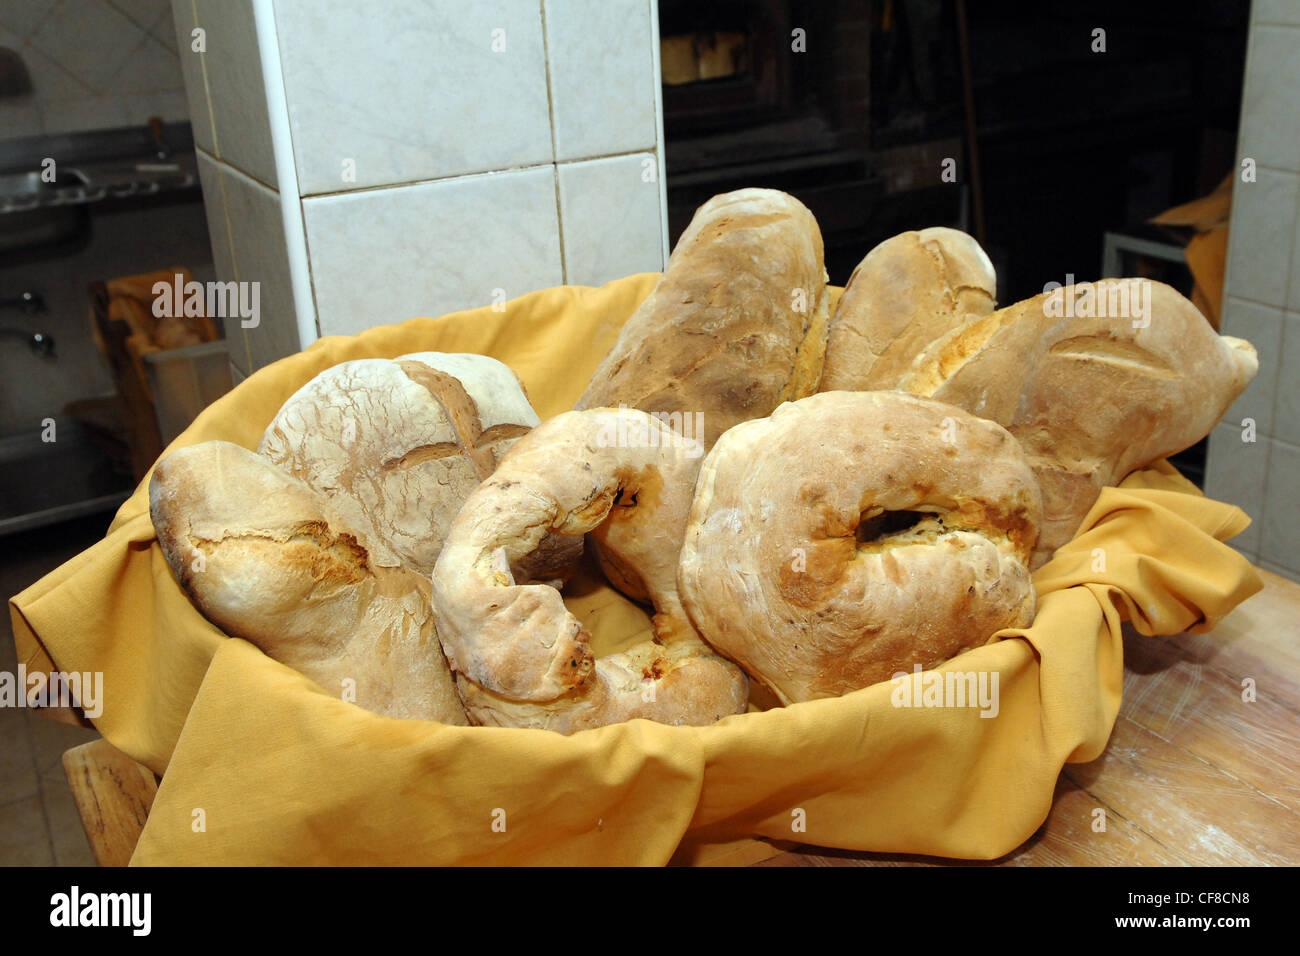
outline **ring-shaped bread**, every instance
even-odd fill
[[[1004,428],[952,406],[900,392],[827,392],[780,406],[771,416],[738,425],[724,434],[703,462],[681,554],[678,583],[689,615],[705,639],[787,703],[837,695],[882,681],[917,664],[929,668],[987,640],[998,629],[1030,624],[1036,604],[1028,567],[1041,514],[1041,494],[1018,443]]]
[[[671,724],[703,725],[747,708],[748,680],[734,664],[717,655],[694,631],[676,593],[676,564],[702,450],[657,418],[633,408],[570,411],[546,422],[519,440],[471,496],[453,522],[432,576],[436,626],[470,718],[478,724],[542,728],[567,733],[640,717]],[[543,584],[517,584],[515,572],[547,533],[577,537],[589,532],[600,541],[605,557],[642,588],[654,605],[653,638],[622,652],[595,660],[583,625],[567,610],[557,589]]]

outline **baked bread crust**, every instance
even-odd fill
[[[366,550],[323,496],[248,449],[223,441],[211,441],[175,450],[156,465],[150,487],[151,512],[159,543],[178,582],[204,616],[226,633],[243,638],[332,691],[343,694],[352,680],[356,704],[386,716],[420,718],[451,724],[467,723],[435,634],[429,601],[430,587],[422,576],[405,568],[374,565]]]
[[[1117,484],[1130,472],[1185,449],[1208,434],[1254,377],[1259,366],[1254,347],[1242,339],[1217,335],[1194,305],[1170,286],[1142,279],[1105,279],[1089,285],[1071,286],[1026,300],[955,329],[926,347],[900,382],[902,389],[953,404],[1003,425],[1017,437],[1038,479],[1044,502],[1044,520],[1032,567],[1045,563],[1056,549],[1071,539],[1104,486]],[[1145,302],[1146,316],[1118,315],[1123,303]]]
[[[714,197],[701,206],[680,238],[657,286],[623,327],[615,346],[600,364],[575,409],[627,406],[645,411],[691,416],[702,413],[706,450],[726,430],[739,422],[769,414],[779,403],[815,392],[821,379],[829,316],[821,234],[813,215],[797,199],[776,190],[744,189]]]
[[[437,628],[471,720],[480,724],[542,728],[567,733],[639,717],[675,724],[704,724],[746,709],[747,679],[735,665],[717,656],[695,633],[677,595],[676,561],[699,460],[666,423],[637,410],[625,408],[568,412],[548,421],[514,444],[495,472],[469,497],[451,528],[432,577]],[[555,587],[517,583],[516,567],[548,533],[579,537],[591,531],[654,603],[654,638],[625,652],[595,660],[585,628],[566,608]]]
[[[831,320],[821,391],[895,389],[918,353],[939,337],[968,320],[968,316],[981,316],[993,311],[996,297],[996,276],[991,262],[974,238],[956,229],[936,227],[896,235],[873,248],[854,269]]]
[[[1035,597],[1027,568],[1042,508],[1037,484],[1015,440],[1004,428],[948,405],[896,392],[826,392],[778,408],[770,417],[736,426],[720,439],[703,463],[681,553],[678,582],[690,618],[707,641],[787,703],[834,696],[885,680],[918,664],[927,669],[985,641],[1000,628],[1026,626],[1032,621]],[[898,528],[894,518],[910,511],[920,523]]]
[[[331,500],[348,527],[363,540],[375,564],[388,567],[404,566],[429,576],[446,532],[465,498],[493,469],[511,443],[540,422],[513,372],[504,364],[487,356],[422,352],[386,359],[364,359],[341,363],[316,376],[288,399],[267,428],[257,451]]]

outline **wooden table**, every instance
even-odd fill
[[[1126,628],[1124,700],[1109,745],[1101,758],[1088,764],[1068,765],[1059,779],[1051,815],[1034,837],[1003,859],[988,863],[804,848],[750,847],[745,860],[774,853],[757,865],[793,866],[1020,865],[1223,865],[1300,864],[1300,598],[1300,585],[1261,569],[1266,588],[1240,606],[1208,634],[1147,639]],[[151,772],[100,740],[67,751],[63,762],[93,850],[101,865],[125,865],[138,839],[156,788]],[[1243,701],[1243,681],[1253,681],[1255,701]],[[1093,830],[1099,807],[1105,818],[1104,833]]]
[[[1210,633],[1146,639],[1125,625],[1125,696],[1106,752],[1092,763],[1067,765],[1059,779],[1052,811],[1040,830],[1017,850],[991,863],[800,848],[757,863],[764,866],[1053,865],[1300,865],[1300,603],[1300,585],[1261,569],[1265,589],[1239,606]],[[1254,682],[1255,701],[1243,702],[1243,681]],[[1093,832],[1097,807],[1105,812],[1105,832]]]

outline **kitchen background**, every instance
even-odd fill
[[[658,0],[382,0],[0,0],[0,582],[7,598],[94,542],[159,451],[201,406],[258,369],[327,335],[478,306],[557,284],[596,284],[659,268],[696,206],[710,195],[749,184],[782,188],[804,200],[823,226],[831,281],[841,284],[872,245],[904,229],[953,224],[977,235],[997,266],[1001,304],[1037,294],[1046,282],[1115,274],[1151,275],[1194,294],[1183,246],[1194,231],[1227,239],[1215,283],[1195,282],[1223,332],[1248,337],[1260,351],[1260,376],[1208,440],[1175,460],[1208,494],[1241,505],[1256,521],[1234,544],[1262,566],[1300,581],[1300,376],[1300,110],[1300,1],[1284,0],[1060,4],[942,0]],[[90,733],[0,709],[0,862],[90,862],[57,759]],[[194,279],[259,283],[260,321],[247,329],[237,315],[164,333],[139,315],[127,277],[182,268]],[[1149,224],[1161,211],[1211,193],[1228,177],[1231,221],[1181,229]],[[14,670],[12,639],[0,634],[0,670]]]

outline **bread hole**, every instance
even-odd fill
[[[620,488],[617,493],[611,507],[621,507],[626,508],[635,507],[638,503],[638,491],[625,496],[626,489]]]
[[[861,520],[856,530],[856,540],[859,545],[871,544],[912,529],[923,521],[936,518],[933,513],[919,511],[902,510],[898,511],[886,511]]]

